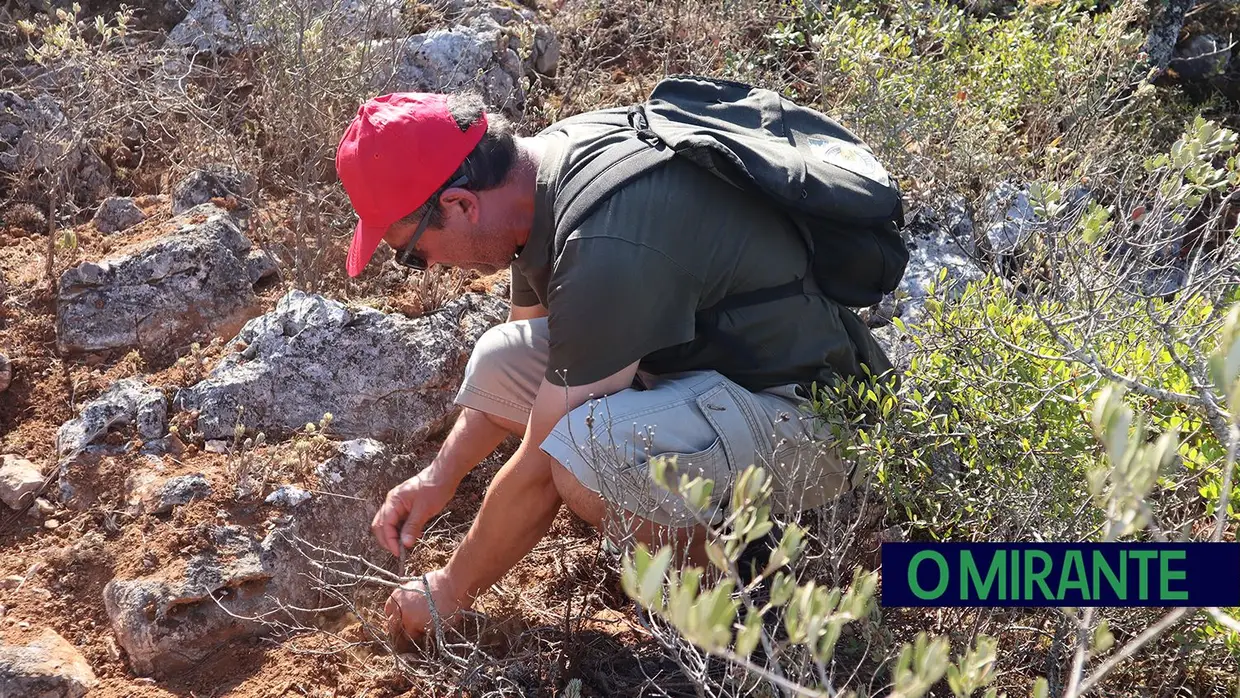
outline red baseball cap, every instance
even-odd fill
[[[350,276],[358,276],[371,258],[389,227],[424,203],[437,189],[443,186],[485,134],[487,123],[486,114],[463,132],[447,107],[447,95],[432,93],[393,93],[371,99],[361,105],[356,116],[344,133],[337,149],[336,162],[337,173],[359,218],[349,250],[346,268]]]

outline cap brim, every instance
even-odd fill
[[[350,277],[357,277],[368,264],[386,233],[387,227],[371,226],[359,220],[348,252],[346,268]]]

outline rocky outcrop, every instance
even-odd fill
[[[391,567],[391,556],[379,550],[372,540],[368,525],[388,489],[413,474],[408,461],[392,462],[381,443],[367,439],[336,444],[337,454],[316,467],[314,493],[288,484],[273,489],[272,504],[282,511],[269,531],[258,533],[235,525],[217,526],[208,531],[209,546],[186,563],[182,572],[157,571],[143,577],[114,579],[104,588],[105,604],[115,636],[128,655],[133,670],[140,675],[162,677],[192,665],[233,639],[267,634],[293,623],[309,624],[314,612],[300,610],[339,605],[323,602],[326,584],[343,585],[357,581],[355,575],[375,575],[362,559],[380,568]],[[321,614],[330,617],[342,611],[326,608]]]
[[[488,105],[510,114],[519,114],[524,110],[525,96],[520,84],[525,68],[509,34],[489,15],[481,15],[464,24],[403,38],[372,42],[369,48],[375,59],[372,85],[385,91],[416,91],[449,92],[468,88],[479,92]]]
[[[211,547],[188,561],[182,574],[170,574],[164,571],[150,577],[112,580],[104,587],[104,602],[115,637],[126,652],[133,670],[141,676],[173,674],[204,659],[212,650],[231,639],[260,632],[264,625],[256,618],[271,609],[270,600],[265,598],[266,586],[272,575],[262,562],[260,545],[246,530],[236,526],[217,526],[209,533]]]
[[[203,474],[197,473],[167,478],[161,478],[148,471],[140,471],[132,474],[127,486],[131,494],[129,498],[132,514],[164,515],[170,513],[177,507],[186,505],[194,501],[209,498],[213,492],[212,487]]]
[[[25,168],[40,170],[51,168],[58,159],[65,156],[71,139],[66,118],[55,100],[47,94],[40,94],[28,99],[12,91],[4,90],[0,92],[0,171],[15,173]]]
[[[253,289],[255,282],[275,271],[263,253],[252,250],[251,242],[243,235],[237,219],[230,212],[209,203],[188,211],[169,222],[170,233],[138,251],[108,260],[84,263],[66,271],[60,278],[57,311],[57,346],[65,354],[138,348],[143,354],[158,354],[218,335],[228,336],[261,310]]]
[[[524,54],[528,54],[527,71],[548,75],[555,74],[560,55],[560,40],[550,26],[540,23],[535,12],[527,7],[514,4],[503,4],[490,0],[448,0],[449,19],[459,24],[468,24],[481,17],[488,17],[509,32],[510,48]],[[528,46],[524,46],[518,34],[531,37]]]
[[[896,291],[877,305],[864,310],[861,315],[871,327],[883,327],[896,317],[908,324],[922,319],[926,300],[933,285],[937,294],[958,297],[970,281],[980,280],[986,275],[974,239],[974,224],[963,200],[953,200],[940,209],[924,206],[914,210],[903,232],[909,249],[909,260],[903,277]],[[946,269],[946,278],[941,281],[939,276]]]
[[[48,94],[42,93],[25,97],[9,90],[0,90],[0,172],[16,174],[20,172],[54,171],[72,173],[73,192],[79,199],[92,201],[106,195],[112,173],[95,151],[73,131],[59,104]]]
[[[299,26],[309,26],[316,20],[337,36],[360,39],[396,36],[400,29],[401,0],[322,0],[300,4],[295,12],[288,9],[264,14],[259,13],[257,0],[197,0],[184,19],[168,33],[168,45],[221,55],[233,54],[244,50],[264,48],[279,37],[296,31]]]
[[[146,214],[140,209],[132,198],[126,197],[110,197],[101,203],[93,219],[96,229],[104,233],[113,233],[125,230],[139,223],[146,218]]]
[[[0,696],[39,698],[82,698],[99,682],[89,664],[76,648],[53,630],[44,628],[27,643],[16,642],[0,644]]]
[[[982,205],[983,233],[979,241],[982,245],[982,252],[989,258],[993,269],[1003,276],[1010,278],[1021,272],[1021,260],[1031,240],[1036,236],[1059,233],[1052,226],[1038,216],[1028,186],[1021,186],[1009,181],[1004,181],[988,194]],[[1063,208],[1056,221],[1073,220],[1083,212],[1091,197],[1090,191],[1082,186],[1076,186],[1064,192],[1059,203]]]
[[[453,400],[465,362],[480,334],[506,316],[506,303],[492,296],[470,294],[457,298],[438,311],[415,320],[367,308],[349,308],[336,301],[294,290],[283,296],[273,311],[248,322],[236,337],[246,348],[224,358],[207,378],[177,395],[177,408],[197,412],[196,430],[207,440],[231,438],[237,424],[278,438],[332,413],[332,433],[346,438],[367,436],[390,441],[399,435],[417,437],[440,428],[453,410]]]
[[[407,5],[401,0],[319,0],[301,4],[297,12],[260,11],[257,0],[197,0],[187,16],[168,35],[168,45],[222,56],[249,50],[265,50],[279,43],[296,42],[303,28],[320,24],[331,29],[331,40],[340,44],[342,52],[355,51],[376,93],[403,91],[453,91],[469,88],[480,92],[490,107],[517,116],[524,110],[525,93],[520,81],[529,74],[555,75],[560,55],[559,37],[531,9],[514,4],[471,0],[448,0],[434,7],[443,19],[443,25],[415,35],[408,35],[401,12]]]

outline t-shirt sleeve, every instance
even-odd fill
[[[606,378],[654,351],[691,341],[694,337],[694,312],[702,284],[685,269],[656,248],[614,237],[599,236],[570,239],[560,256],[550,283],[548,325],[550,341],[546,380],[557,386],[580,386]]]
[[[530,307],[539,305],[541,301],[524,275],[516,265],[512,264],[510,270],[510,305],[521,307]]]

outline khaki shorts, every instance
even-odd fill
[[[654,376],[641,372],[633,387],[582,405],[563,417],[540,448],[569,470],[585,487],[635,516],[675,527],[691,526],[697,519],[680,497],[657,485],[649,475],[648,462],[653,456],[676,455],[677,472],[714,479],[715,487],[707,517],[719,523],[735,477],[752,463],[765,467],[774,479],[772,511],[783,513],[818,506],[851,487],[849,469],[825,443],[825,428],[802,409],[806,402],[791,385],[752,393],[712,370]],[[469,360],[457,404],[526,424],[548,360],[548,334],[546,318],[505,323],[491,328],[480,338]]]

